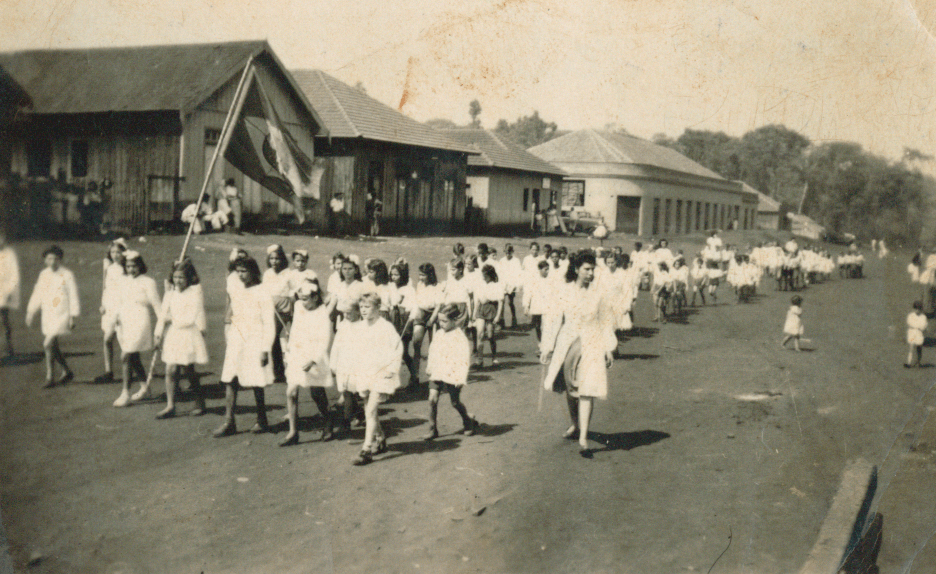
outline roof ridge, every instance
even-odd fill
[[[504,142],[496,133],[490,130],[483,129],[484,132],[494,139],[497,144],[503,149],[509,151],[513,151],[511,147]]]
[[[67,47],[45,48],[29,48],[14,50],[0,50],[0,54],[7,55],[16,55],[33,53],[78,52],[97,52],[175,48],[187,48],[217,46],[226,46],[256,44],[269,44],[266,38],[259,39],[228,41],[149,44],[110,46]]]
[[[604,148],[607,151],[619,161],[623,163],[628,161],[632,162],[633,160],[627,156],[619,149],[610,142],[608,140],[604,135],[600,134],[595,129],[588,129],[588,134],[597,145]]]
[[[356,137],[360,137],[363,135],[354,122],[352,121],[344,107],[334,93],[328,83],[327,79],[329,76],[319,69],[314,69],[315,73],[319,76],[325,89],[335,104],[342,116],[351,128]]]

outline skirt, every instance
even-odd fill
[[[483,319],[488,322],[493,322],[496,316],[497,310],[497,304],[494,302],[486,301],[479,306],[478,313],[478,318]]]
[[[207,349],[202,333],[195,327],[177,328],[170,324],[163,341],[161,357],[164,363],[174,365],[208,364],[209,359]]]

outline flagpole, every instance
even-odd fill
[[[194,227],[198,219],[206,190],[219,155],[223,154],[231,137],[232,128],[231,124],[235,121],[243,107],[249,83],[253,78],[254,72],[252,65],[253,55],[248,60],[234,96],[231,108],[229,110],[222,128],[221,139],[216,147],[206,172],[204,180],[196,203],[195,216],[189,227],[178,261],[183,261],[193,233]]]

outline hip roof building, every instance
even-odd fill
[[[752,229],[755,225],[758,206],[757,195],[743,190],[741,183],[727,180],[675,151],[643,139],[623,134],[586,129],[567,134],[526,150],[558,167],[568,174],[563,184],[562,209],[581,205],[586,211],[602,216],[611,231],[647,236],[684,234],[718,228]]]

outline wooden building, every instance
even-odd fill
[[[362,91],[350,86],[319,70],[293,70],[292,75],[324,123],[329,136],[316,138],[316,162],[323,171],[320,187],[323,201],[314,218],[324,217],[324,203],[336,194],[341,194],[354,227],[352,231],[362,233],[366,228],[366,197],[369,190],[383,203],[381,233],[408,233],[462,232],[465,217],[467,156],[478,153],[470,147],[454,142],[440,132],[410,118],[368,96]]]
[[[22,125],[25,120],[25,114],[32,105],[29,95],[4,69],[0,67],[0,228],[8,234],[17,235],[23,216],[16,208],[12,192],[14,184],[11,180],[12,149],[13,133],[22,129]]]
[[[256,75],[283,123],[309,157],[313,157],[315,135],[322,133],[322,123],[266,41],[207,44],[70,50],[38,50],[0,54],[0,64],[30,95],[34,102],[27,127],[13,134],[12,169],[28,184],[30,202],[49,197],[49,219],[65,223],[77,217],[73,204],[92,183],[105,190],[106,208],[111,228],[126,233],[143,233],[176,220],[184,206],[196,200],[238,84],[249,61],[255,66]],[[233,177],[243,194],[245,219],[270,219],[292,212],[292,207],[223,161],[215,169],[211,192],[227,177]]]
[[[503,139],[492,131],[478,128],[457,128],[440,130],[454,141],[476,148],[481,154],[468,156],[467,179],[467,196],[472,208],[469,212],[469,227],[473,233],[486,234],[511,234],[531,231],[537,211],[546,208],[561,192],[565,172],[553,165],[529,153],[519,146]]]
[[[568,172],[563,184],[563,209],[581,206],[588,212],[602,216],[612,231],[645,236],[668,236],[714,229],[751,229],[755,226],[758,203],[756,194],[745,192],[740,182],[729,181],[673,150],[633,136],[593,130],[579,130],[526,150]]]

